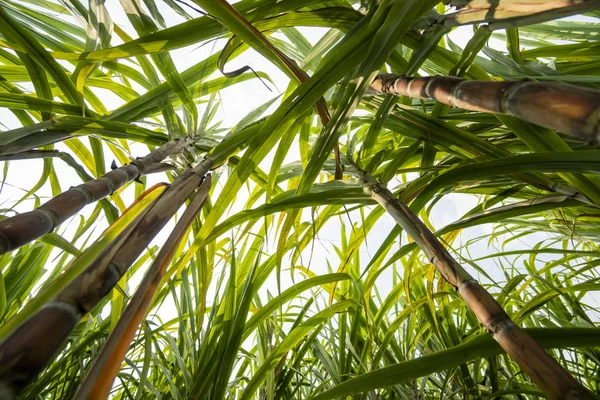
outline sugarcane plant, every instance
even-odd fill
[[[129,164],[118,167],[113,163],[113,170],[101,177],[71,188],[32,211],[20,214],[0,221],[0,236],[2,240],[0,247],[0,253],[6,253],[34,240],[52,231],[63,222],[74,215],[85,206],[112,194],[128,182],[139,181],[142,176],[152,173],[162,172],[174,168],[169,162],[164,162],[168,156],[180,155],[193,145],[193,136],[179,139],[173,139],[145,156],[134,160]]]
[[[148,207],[127,226],[79,276],[71,282],[40,310],[9,335],[0,346],[1,363],[3,366],[0,391],[4,398],[14,398],[19,391],[39,373],[83,316],[99,303],[102,298],[107,295],[143,250],[177,210],[200,184],[212,165],[212,161],[204,160],[183,174]],[[199,197],[206,197],[207,191],[204,187]],[[42,342],[44,348],[34,345]],[[210,186],[210,177],[206,182]]]
[[[280,0],[135,0],[105,1],[6,0],[0,3],[0,159],[2,167],[0,234],[0,399],[156,399],[362,399],[595,398],[600,394],[599,257],[597,224],[600,192],[598,41],[600,1]]]
[[[529,336],[516,325],[497,302],[449,253],[439,240],[411,210],[399,200],[383,185],[363,170],[354,165],[349,165],[346,170],[359,178],[367,191],[377,203],[383,207],[417,244],[441,275],[460,295],[470,309],[484,326],[486,330],[548,396],[554,399],[596,398],[589,392],[551,357]]]

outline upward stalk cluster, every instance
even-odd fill
[[[195,192],[213,165],[212,159],[205,159],[195,167],[183,172],[164,192],[117,236],[84,271],[71,282],[52,300],[8,336],[0,345],[0,400],[14,399],[21,390],[38,375],[54,355],[83,316],[90,311],[108,294],[137,258],[189,197]]]
[[[558,83],[527,81],[478,81],[449,76],[417,77],[380,73],[371,84],[371,89],[379,93],[399,95],[422,99],[430,98],[447,105],[474,111],[507,114],[541,126],[559,131],[590,143],[600,144],[600,90],[591,89],[563,83]]]
[[[211,188],[211,176],[207,175],[154,260],[113,330],[83,381],[73,399],[78,400],[106,399],[136,332],[145,317],[155,293],[160,287],[161,282],[178,246],[208,197],[208,193]]]
[[[0,254],[14,250],[52,231],[59,225],[82,209],[83,207],[106,197],[133,180],[137,180],[144,175],[163,171],[174,168],[171,164],[163,162],[167,157],[182,153],[193,144],[193,137],[189,136],[184,138],[171,140],[142,158],[134,160],[129,164],[116,168],[99,178],[71,188],[48,201],[35,210],[17,215],[0,221]]]
[[[364,187],[371,195],[374,200],[383,207],[417,244],[445,280],[458,291],[465,302],[492,336],[501,346],[551,399],[591,399],[596,398],[589,392],[563,368],[535,341],[514,323],[497,301],[453,258],[439,240],[411,210],[391,193],[386,187],[366,172],[353,165],[346,170],[362,180]]]

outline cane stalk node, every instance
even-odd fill
[[[588,119],[585,124],[583,133],[585,137],[587,144],[600,144],[600,106],[597,106],[591,113]]]
[[[436,81],[439,80],[439,75],[435,75],[437,76],[434,76],[426,82],[423,88],[423,94],[427,97],[432,97],[432,94],[430,90],[431,85]]]
[[[55,300],[49,302],[42,307],[42,309],[50,308],[59,309],[63,311],[72,316],[74,320],[79,321],[83,316],[86,312],[77,304],[70,303],[65,301]]]
[[[69,189],[78,192],[84,197],[87,204],[99,200],[95,198],[95,197],[93,192],[89,189],[87,185],[84,184],[73,187]],[[108,183],[110,194],[112,194],[115,183],[113,180],[103,177],[99,179],[105,180]]]
[[[510,318],[507,314],[501,313],[492,319],[485,325],[487,332],[493,337],[499,333],[504,332],[516,326],[516,325]]]
[[[502,96],[499,100],[499,109],[501,113],[506,114],[511,114],[510,109],[511,103],[513,103],[513,98],[517,92],[522,89],[526,86],[534,82],[535,81],[524,79],[514,83],[503,90]]]
[[[109,191],[109,195],[111,195],[121,186],[117,180],[111,175],[107,174],[102,178],[100,179],[106,179],[109,184],[108,183]],[[93,198],[93,202],[97,201],[100,199]],[[86,186],[86,190],[90,190],[87,188]]]
[[[54,231],[55,227],[59,224],[59,217],[58,215],[55,211],[51,209],[47,209],[42,206],[38,208],[38,211],[45,217],[50,221],[51,229],[49,233]],[[75,189],[77,188],[72,188]]]
[[[449,96],[448,95],[449,104],[455,107],[455,105],[460,98],[461,98],[459,94],[462,85],[463,85],[468,81],[464,80],[463,80],[454,85],[454,86],[451,90]]]
[[[467,279],[460,282],[458,287],[457,288],[459,291],[470,285],[476,284],[474,285],[479,285],[479,283],[477,280],[473,279]]]

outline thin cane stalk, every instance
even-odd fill
[[[108,339],[72,400],[96,399],[101,400],[106,399],[135,334],[149,308],[151,301],[160,285],[165,272],[180,242],[204,204],[211,186],[211,177],[207,176],[189,205],[168,238],[155,259]]]
[[[371,195],[374,200],[383,207],[417,244],[445,280],[458,291],[465,302],[492,336],[545,393],[550,399],[591,399],[596,398],[563,368],[535,341],[514,323],[497,301],[453,258],[437,238],[413,212],[383,185],[366,172],[353,165],[345,169],[363,181],[363,186]]]
[[[141,214],[95,259],[85,271],[71,282],[53,299],[39,311],[12,332],[0,345],[0,399],[14,399],[27,384],[32,381],[52,358],[82,317],[101,301],[111,290],[132,264],[186,200],[196,189],[213,164],[212,160],[206,159],[195,167],[186,171]]]
[[[506,81],[502,82],[486,81],[468,81],[458,77],[442,76],[417,78],[390,74],[379,74],[371,84],[371,89],[379,93],[386,93],[407,96],[420,99],[431,98],[441,103],[468,110],[511,115],[526,121],[559,131],[590,143],[600,143],[600,91],[563,83],[557,83],[526,81]]]
[[[71,188],[53,198],[33,211],[20,214],[0,221],[0,254],[14,250],[52,231],[59,225],[82,209],[84,206],[102,199],[111,194],[132,180],[136,180],[145,175],[163,171],[174,168],[169,164],[162,162],[170,155],[180,154],[194,142],[192,136],[181,139],[169,141],[146,156],[135,160],[130,164],[122,166],[111,171],[99,178]]]

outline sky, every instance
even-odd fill
[[[254,79],[221,91],[219,97],[220,105],[215,120],[222,121],[222,127],[232,127],[253,109],[285,91],[289,81],[285,75],[256,52],[249,50],[245,54],[226,64],[226,70],[233,70],[248,64],[255,70],[266,72],[273,82],[268,84],[273,91],[269,91],[262,82]],[[0,208],[8,208],[17,201],[32,187],[42,174],[42,160],[11,161],[8,175],[0,193]],[[310,270],[319,274],[328,272],[328,261],[334,270],[339,262],[333,246],[339,245],[341,224],[349,234],[352,228],[344,217],[341,222],[333,218],[320,233],[314,245],[311,258],[308,250],[302,260],[311,259]],[[432,208],[430,222],[438,229],[458,219],[478,203],[474,196],[454,194],[446,197]],[[218,40],[200,47],[195,45],[175,50],[170,53],[180,72],[222,48],[225,40]],[[394,222],[388,215],[384,215],[374,228],[367,241],[360,249],[361,257],[365,265],[394,226]],[[106,5],[114,22],[136,38],[135,33],[121,7],[118,0],[107,0]],[[55,160],[54,165],[63,184],[63,190],[81,182],[75,173],[61,161]],[[456,244],[465,243],[472,238],[491,233],[492,226],[486,225],[465,229]],[[472,36],[472,27],[462,27],[449,34],[453,42],[463,48]],[[505,250],[531,248],[546,236],[541,235],[511,242]],[[157,2],[168,25],[175,25],[185,20],[161,2]],[[376,282],[382,297],[391,290],[393,280],[390,268]],[[494,279],[505,280],[495,260],[486,260],[479,263]],[[0,108],[0,119],[7,130],[19,127],[18,122],[8,110]],[[124,103],[117,95],[99,89],[99,97],[114,109]],[[327,30],[323,28],[299,28],[311,43],[315,43]],[[500,250],[480,244],[472,246],[470,257],[474,259]],[[59,232],[66,232],[67,238],[80,221],[76,217],[62,225]],[[263,287],[262,294],[265,298],[267,288],[276,293],[276,280],[273,275]],[[240,210],[247,197],[247,193],[241,192],[231,210]],[[13,208],[20,212],[29,211],[33,206],[32,200],[27,200]],[[39,192],[42,202],[52,196],[48,182]],[[124,204],[129,205],[133,200],[133,185],[123,193]],[[132,155],[141,156],[147,153],[147,148],[139,145],[132,147]],[[154,183],[166,180],[164,175],[157,174],[148,177],[148,187]],[[169,230],[168,225],[153,243],[159,245],[164,241]],[[294,283],[288,274],[283,273],[282,290]],[[173,312],[172,305],[166,304],[160,310],[161,315],[167,316]],[[112,160],[109,149],[105,146],[107,170]],[[273,153],[260,164],[267,171]],[[352,212],[349,219],[356,222],[361,221],[358,212]],[[293,161],[299,159],[297,152],[292,151],[286,161]],[[93,210],[93,206],[89,206],[80,213],[85,216]],[[467,269],[480,279],[485,279],[467,265]],[[58,150],[70,152],[64,145],[58,144]],[[274,242],[270,242],[266,250],[274,251]],[[308,210],[303,213],[305,220],[310,220],[310,214]],[[131,287],[142,277],[139,273],[132,282]],[[490,41],[491,46],[497,46],[499,42]],[[406,243],[407,238],[403,236],[402,243]],[[199,113],[203,113],[203,106],[200,106]],[[295,279],[301,279],[297,272]],[[115,40],[113,44],[118,44],[120,40]],[[409,174],[408,179],[415,177]],[[547,256],[541,259],[551,259]]]

